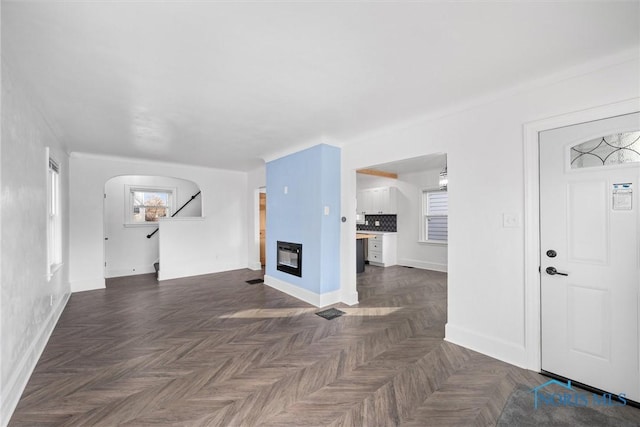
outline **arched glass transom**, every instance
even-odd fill
[[[584,142],[575,146],[570,149],[571,161],[571,168],[574,169],[612,165],[636,162],[640,162],[640,131],[621,133],[597,138]]]

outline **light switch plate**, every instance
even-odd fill
[[[326,216],[330,214],[330,208],[329,206],[325,206],[324,209],[324,215]]]

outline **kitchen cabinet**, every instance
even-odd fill
[[[357,212],[367,215],[394,214],[397,214],[397,187],[381,187],[379,188],[375,188],[357,191]]]
[[[379,233],[381,234],[376,234],[368,239],[368,260],[371,265],[374,265],[384,267],[392,266],[397,264],[397,237],[396,233]]]
[[[370,201],[371,199],[366,195],[367,190],[361,190],[356,192],[356,212],[363,215],[367,213],[367,211],[371,211],[371,206]]]

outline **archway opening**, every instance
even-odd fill
[[[111,178],[105,183],[104,192],[104,274],[107,278],[156,273],[159,261],[159,236],[157,232],[159,220],[173,216],[186,217],[202,217],[202,197],[199,186],[195,182],[179,178],[162,176],[123,175]]]

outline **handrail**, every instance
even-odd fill
[[[197,196],[201,194],[201,191],[199,191],[195,194],[186,202],[174,213],[170,216],[172,217],[176,216],[181,210],[194,200]],[[150,238],[160,230],[157,227],[154,231],[145,237]]]

